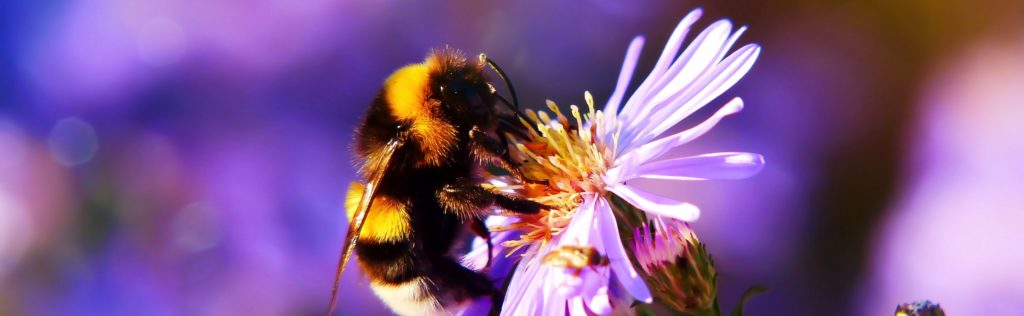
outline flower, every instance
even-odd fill
[[[945,314],[944,310],[937,304],[927,300],[898,305],[895,314],[897,316],[944,316]]]
[[[571,107],[572,122],[549,101],[555,120],[543,112],[527,112],[531,121],[523,124],[538,127],[528,138],[516,142],[516,158],[524,163],[520,166],[525,182],[497,189],[511,190],[552,207],[535,215],[519,216],[517,222],[493,229],[500,231],[516,230],[522,233],[519,238],[501,243],[522,255],[512,276],[502,306],[501,315],[516,315],[607,314],[618,308],[627,308],[621,300],[627,294],[635,300],[650,303],[653,295],[632,264],[621,239],[615,214],[624,210],[613,204],[623,200],[641,211],[632,215],[646,218],[644,213],[684,221],[695,221],[700,211],[691,204],[656,195],[626,182],[637,178],[673,181],[743,178],[760,172],[764,162],[760,155],[749,153],[716,153],[680,158],[659,160],[665,153],[704,134],[725,116],[742,110],[742,100],[735,97],[705,121],[688,130],[662,137],[666,131],[724,92],[743,76],[752,66],[760,51],[759,45],[748,44],[728,55],[729,50],[746,28],[734,31],[729,20],[719,20],[701,32],[683,52],[679,53],[684,37],[702,11],[697,9],[688,14],[678,25],[651,73],[625,102],[621,102],[637,62],[644,38],[638,37],[631,42],[615,90],[603,111],[595,111],[593,97],[585,93],[588,112],[582,115],[576,106]],[[585,247],[604,259],[585,262],[581,268],[546,264],[544,257],[566,247]]]
[[[704,315],[716,308],[715,303],[717,298],[716,285],[717,273],[704,245],[699,242],[687,223],[673,219],[658,216],[651,219],[649,224],[645,223],[640,227],[634,229],[633,248],[637,263],[643,271],[649,286],[653,289],[654,296],[668,308],[674,311],[690,314]]]

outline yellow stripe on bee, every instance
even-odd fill
[[[431,69],[439,68],[437,58],[429,58],[426,62],[403,67],[390,76],[385,83],[385,97],[390,107],[392,115],[400,121],[408,121],[411,125],[412,136],[416,138],[421,150],[424,155],[417,166],[436,166],[442,164],[455,144],[458,132],[454,126],[440,117],[440,102],[429,98]]]
[[[402,68],[397,71],[388,78],[385,83],[386,99],[392,110],[393,115],[400,120],[412,120],[430,114],[424,105],[429,89],[430,70],[426,64],[413,64]]]
[[[378,195],[374,200],[371,208],[366,215],[366,221],[362,228],[359,239],[377,241],[400,241],[408,238],[411,234],[410,219],[403,204],[385,196]],[[362,183],[353,182],[347,193],[345,205],[348,219],[351,223],[359,206],[365,187]]]
[[[436,166],[441,165],[451,152],[456,143],[458,132],[455,126],[443,120],[428,116],[415,120],[411,128],[413,132],[414,137],[416,137],[423,153],[423,159],[417,162],[417,166]],[[438,104],[433,107],[439,107]]]

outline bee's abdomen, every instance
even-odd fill
[[[360,263],[371,282],[371,287],[377,296],[398,315],[449,315],[462,308],[474,298],[492,293],[489,282],[485,277],[463,267],[449,257],[416,257],[409,249],[413,245],[383,244],[375,244],[361,241],[357,246]]]
[[[389,285],[399,285],[410,281],[420,276],[416,264],[415,255],[412,250],[413,246],[411,240],[383,241],[360,240],[356,245],[356,249],[361,266],[372,281]]]
[[[424,266],[422,260],[417,258],[413,252],[411,241],[386,242],[378,242],[362,240],[355,246],[361,266],[371,282],[371,287],[380,299],[396,313],[400,315],[438,315],[445,314],[446,302],[441,302],[437,296],[437,287],[427,276],[422,273]]]
[[[483,276],[462,266],[448,256],[431,256],[418,251],[413,240],[402,240],[382,241],[367,239],[359,239],[355,248],[360,265],[370,281],[371,287],[380,299],[396,313],[400,315],[449,315],[472,299],[492,293],[490,282]]]

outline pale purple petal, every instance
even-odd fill
[[[734,32],[726,42],[724,47],[726,47],[720,52],[721,56],[716,59],[722,59],[728,51],[738,40],[745,32],[748,28],[745,26],[741,26]]]
[[[600,267],[595,270],[587,269],[583,270],[580,277],[584,280],[584,284],[581,288],[581,293],[577,297],[581,298],[587,307],[588,306],[600,305],[601,301],[595,301],[601,299],[601,288],[607,288],[609,283],[610,276],[607,267]],[[595,311],[598,314],[606,314],[607,312],[602,313]],[[610,304],[608,301],[603,304]],[[603,299],[608,300],[605,296]],[[594,311],[591,307],[590,311]]]
[[[607,285],[598,287],[596,293],[588,296],[584,296],[584,298],[589,298],[589,301],[587,301],[587,306],[594,314],[603,315],[611,314],[612,308],[608,291],[609,287]]]
[[[557,285],[556,292],[560,295],[565,297],[580,296],[584,289],[584,281],[583,274],[576,276],[572,273],[561,268],[557,268],[552,274],[552,278],[549,279],[549,282]]]
[[[564,270],[543,265],[539,262],[545,255],[558,246],[576,244],[588,244],[594,215],[595,195],[587,195],[576,211],[576,215],[572,220],[562,235],[557,236],[542,249],[531,255],[524,256],[513,275],[504,301],[501,315],[531,315],[544,314],[552,305],[561,306],[561,313],[564,313],[566,297],[558,294],[559,281],[563,280],[559,274],[565,274]]]
[[[669,217],[688,222],[695,221],[699,216],[699,209],[693,204],[678,201],[650,193],[643,190],[628,186],[619,184],[609,186],[609,190],[636,207],[650,213]]]
[[[626,182],[632,178],[640,178],[670,180],[698,180],[721,179],[741,179],[755,175],[763,168],[764,158],[760,154],[736,152],[723,152],[721,153],[712,153],[695,156],[651,162],[643,164],[637,168],[634,177],[621,179]]]
[[[752,67],[761,53],[761,47],[756,44],[748,44],[743,46],[720,63],[713,72],[717,73],[712,82],[708,83],[706,88],[702,90],[698,104],[706,104],[716,98],[730,88],[744,76]]]
[[[651,115],[651,119],[631,130],[631,144],[623,146],[623,150],[629,150],[658,136],[704,106],[740,80],[753,65],[760,52],[760,47],[752,44],[743,47],[723,61],[719,63],[711,70],[707,71],[693,82],[688,83],[685,89],[674,94],[671,100],[664,103],[652,104],[651,107],[655,112]]]
[[[611,311],[610,306],[610,301],[607,295],[607,290],[611,276],[610,267],[592,267],[582,271],[581,278],[585,279],[580,295],[591,312],[597,314],[607,314]],[[611,212],[604,198],[595,198],[593,217],[590,223],[589,232],[595,235],[589,244],[603,254],[607,256],[609,251],[606,246],[605,237],[610,235],[605,226],[601,224],[602,220],[602,214]],[[605,289],[604,293],[601,289]]]
[[[596,212],[598,227],[599,231],[604,232],[602,235],[602,241],[612,269],[618,280],[624,287],[635,299],[643,302],[650,303],[652,298],[649,289],[635,269],[630,261],[618,232],[617,222],[613,214],[610,206],[605,199],[602,198],[597,200]],[[697,215],[695,213],[692,219],[696,219]]]
[[[624,59],[622,68],[619,75],[615,89],[610,98],[603,111],[607,115],[616,115],[621,102],[636,67],[644,41],[643,36],[638,36],[633,39],[628,47],[626,55]]]
[[[543,282],[537,282],[534,280],[543,280],[547,278],[548,267],[540,265],[539,261],[540,257],[535,253],[524,256],[513,275],[502,306],[501,315],[505,316],[520,315],[534,315],[539,313],[539,309],[544,303],[544,298],[541,289]],[[543,249],[545,253],[551,249],[554,244],[549,244]]]
[[[569,300],[569,314],[572,315],[589,315],[589,314],[584,305],[582,298],[578,297],[575,297]]]
[[[551,291],[545,290],[544,294],[545,300],[544,306],[542,306],[543,311],[541,315],[556,316],[561,316],[565,315],[567,304],[567,297],[558,293],[555,291]],[[551,282],[551,278],[547,280],[534,280],[534,282],[547,284],[545,286],[550,286],[555,282]]]
[[[727,20],[721,20],[710,26],[695,39],[679,58],[663,79],[663,84],[656,98],[649,101],[658,110],[664,112],[668,110],[664,108],[665,102],[682,91],[693,90],[696,85],[692,84],[699,78],[707,77],[709,73],[713,74],[712,67],[723,63],[723,59],[734,44],[745,31],[746,27],[741,27],[730,35],[731,23]],[[689,62],[692,58],[695,62]]]
[[[541,278],[530,281],[532,282],[540,284],[537,294],[540,298],[540,306],[532,309],[537,311],[539,311],[533,314],[547,315],[552,315],[551,310],[552,306],[563,300],[557,297],[555,284],[550,280],[553,280],[556,272],[550,267],[546,266],[542,266],[537,269],[544,271]],[[538,260],[535,264],[541,265]]]
[[[659,105],[690,85],[696,78],[714,67],[717,62],[721,60],[721,53],[729,48],[724,46],[730,37],[732,26],[728,20],[719,20],[708,27],[691,43],[665,76],[661,80],[660,85],[655,87],[657,93],[648,100],[646,108],[652,110],[660,110]]]
[[[575,215],[560,237],[558,235],[559,241],[557,242],[559,246],[570,245],[582,245],[591,244],[590,236],[593,232],[591,229],[594,221],[595,207],[595,201],[602,200],[593,194],[584,194],[584,200],[577,208]]]
[[[637,137],[637,143],[642,143],[656,137],[696,111],[715,98],[723,93],[737,82],[751,69],[759,54],[761,48],[753,43],[743,47],[720,63],[712,70],[692,84],[688,90],[675,96],[671,103],[680,105],[675,107],[667,106],[660,109],[654,116],[663,119],[644,126],[643,130]]]
[[[616,159],[614,167],[606,173],[606,181],[610,183],[620,183],[629,178],[634,177],[637,168],[643,164],[648,162],[661,156],[669,151],[698,137],[709,131],[713,127],[724,117],[741,111],[743,107],[742,99],[737,97],[733,99],[716,112],[711,117],[694,127],[640,146]]]
[[[669,106],[677,109],[679,105],[665,102],[669,97],[678,95],[681,89],[696,90],[691,83],[700,76],[705,76],[716,64],[720,59],[720,53],[729,37],[731,29],[731,23],[726,20],[719,20],[700,33],[689,45],[668,71],[657,78],[650,78],[656,81],[648,91],[653,92],[646,95],[635,94],[629,101],[632,107],[637,108],[635,115],[623,116],[625,140],[629,143],[623,148],[630,148],[629,144],[635,144],[645,126],[659,123],[665,116],[651,116]]]
[[[690,26],[702,15],[702,9],[695,9],[682,19],[673,32],[653,70],[641,84],[626,103],[619,115],[627,120],[635,116],[635,112],[642,109],[643,105],[643,101],[653,85],[659,81],[663,73],[668,69],[682,44],[686,34],[689,30]]]

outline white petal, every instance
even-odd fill
[[[699,216],[699,209],[693,204],[678,201],[650,193],[640,189],[619,184],[609,186],[609,190],[613,192],[618,196],[635,206],[647,212],[669,217],[688,222],[695,221]]]
[[[719,122],[724,117],[741,111],[743,107],[742,99],[737,97],[733,99],[716,112],[711,117],[694,127],[673,135],[667,136],[652,142],[643,145],[621,156],[615,161],[615,165],[606,175],[606,181],[613,183],[619,183],[634,176],[638,167],[647,162],[657,158],[678,146],[686,143],[702,135],[707,132]]]
[[[760,154],[733,152],[722,152],[646,163],[637,168],[635,178],[661,179],[668,180],[697,180],[720,179],[741,179],[755,175],[763,168],[764,158]]]
[[[622,243],[622,239],[619,235],[618,230],[617,223],[610,207],[605,199],[602,198],[597,200],[596,212],[599,231],[604,232],[602,242],[609,260],[612,269],[618,280],[631,295],[636,299],[643,302],[650,303],[652,298],[648,288],[631,263]]]
[[[623,62],[623,65],[618,78],[615,89],[610,98],[603,111],[607,115],[616,115],[621,102],[636,67],[642,47],[644,43],[644,37],[638,36],[633,39],[628,47],[626,55]]]

